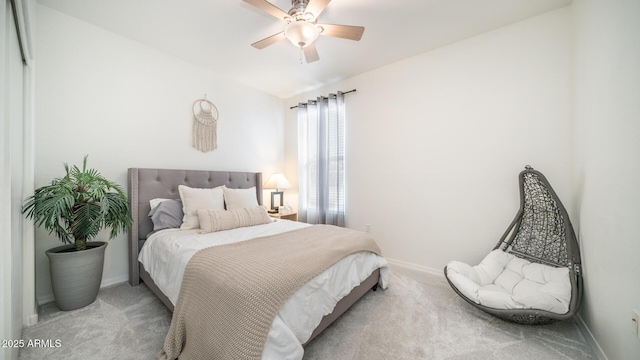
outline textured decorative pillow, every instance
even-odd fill
[[[183,220],[183,206],[181,201],[176,199],[163,199],[152,206],[149,216],[153,223],[153,230],[156,231],[171,228],[180,228]]]
[[[181,230],[196,229],[200,228],[199,224],[197,212],[198,209],[220,210],[224,210],[224,204],[223,185],[215,188],[191,188],[180,184],[178,188],[181,200],[182,200],[184,216],[180,228]]]
[[[264,224],[272,222],[272,220],[263,206],[255,206],[240,209],[224,210],[218,210],[198,209],[197,212],[201,229],[200,233],[207,233],[233,229],[236,228]]]
[[[256,187],[253,187],[245,189],[231,189],[223,186],[224,198],[226,205],[226,209],[229,210],[245,208],[258,206],[256,190]]]

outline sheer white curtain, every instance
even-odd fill
[[[321,97],[298,105],[298,112],[299,194],[299,221],[315,224],[328,224],[344,226],[345,194],[344,144],[345,124],[344,95],[341,91],[326,97]]]

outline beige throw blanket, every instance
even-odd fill
[[[160,358],[185,360],[194,359],[261,359],[263,348],[273,321],[280,307],[301,286],[346,256],[361,251],[369,251],[380,255],[380,249],[368,234],[348,229],[325,225],[316,225],[308,228],[231,244],[207,248],[199,251],[192,257],[185,270],[180,293],[173,315],[172,322]]]

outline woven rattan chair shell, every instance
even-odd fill
[[[503,320],[523,324],[547,324],[573,317],[578,311],[582,296],[582,281],[580,253],[576,236],[565,208],[543,174],[528,166],[519,175],[521,201],[520,210],[493,250],[499,249],[532,262],[558,267],[568,267],[572,290],[568,313],[558,314],[543,310],[529,309],[496,309],[478,304],[464,296],[447,277],[449,283],[456,293],[472,305]],[[444,270],[446,278],[447,272],[446,266]]]

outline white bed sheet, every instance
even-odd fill
[[[390,273],[390,269],[385,259],[373,253],[360,252],[348,256],[317,276],[297,291],[280,309],[269,332],[262,358],[267,359],[297,360],[302,359],[304,352],[301,344],[306,342],[323,317],[331,312],[339,300],[345,296],[371,274],[376,268],[381,268],[380,286],[386,289]],[[139,254],[139,259],[158,287],[175,306],[178,298],[182,277],[187,264],[192,256],[199,250],[208,247],[227,244],[304,228],[312,225],[286,220],[277,220],[272,223],[207,234],[198,234],[198,230],[167,229],[153,234],[147,239]]]

